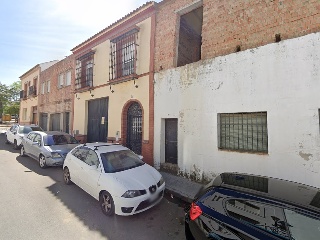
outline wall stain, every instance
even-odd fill
[[[305,161],[309,161],[312,156],[313,158],[313,154],[304,153],[301,151],[300,150],[299,154]]]

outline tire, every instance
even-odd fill
[[[15,140],[14,139],[13,148],[14,149],[16,150],[19,149],[18,144],[17,146],[17,141]]]
[[[25,155],[26,157],[25,151],[23,145],[20,150],[20,156],[24,157]]]
[[[40,168],[42,168],[43,169],[47,167],[45,157],[42,155],[40,155],[39,158],[39,164]]]
[[[70,173],[69,169],[67,168],[69,167],[65,167],[63,171],[63,175],[65,184],[68,185],[72,184]]]
[[[9,144],[10,143],[7,138],[6,136],[6,139],[5,144]]]
[[[113,200],[111,194],[106,191],[102,191],[99,198],[100,206],[101,208],[103,213],[107,216],[113,216],[115,212],[115,209]]]

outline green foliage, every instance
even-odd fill
[[[16,82],[15,82],[9,86],[5,85],[0,82],[0,115],[2,115],[2,113],[13,114],[19,114],[20,101],[19,100],[20,97],[21,83],[22,82],[18,81]]]

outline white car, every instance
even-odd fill
[[[74,183],[80,187],[96,199],[100,201],[100,205],[102,210],[105,215],[110,216],[114,214],[121,215],[132,215],[147,210],[160,202],[163,197],[165,186],[164,180],[160,173],[155,169],[142,161],[142,156],[137,155],[129,149],[119,144],[97,143],[88,143],[80,145],[69,152],[65,159],[63,167],[64,173],[64,180],[66,184]]]
[[[34,131],[42,131],[44,130],[40,127],[36,125],[24,125],[14,124],[7,130],[6,135],[6,142],[7,144],[12,143],[14,149],[18,149],[21,148],[22,140],[29,132]]]

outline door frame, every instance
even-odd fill
[[[140,101],[136,99],[134,99],[127,101],[124,105],[122,111],[121,127],[122,131],[121,132],[121,141],[122,145],[126,146],[127,144],[127,123],[128,125],[127,118],[128,117],[127,115],[129,107],[134,103],[138,103],[140,107],[142,114],[142,137],[141,142],[142,140],[141,147],[141,155],[145,155],[143,154],[144,150],[143,144],[144,134],[144,110],[142,105]]]

